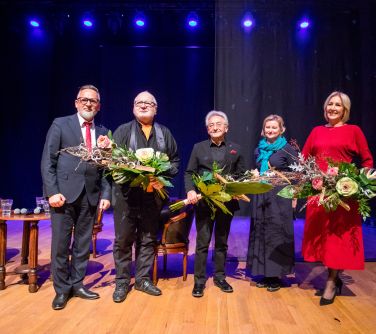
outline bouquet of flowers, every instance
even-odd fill
[[[214,218],[217,207],[225,213],[232,215],[225,205],[224,203],[229,201],[233,198],[244,200],[249,202],[249,198],[243,194],[259,194],[267,192],[274,187],[273,185],[265,182],[260,182],[259,178],[259,174],[257,170],[249,171],[245,172],[242,176],[235,179],[232,175],[221,175],[222,170],[214,162],[212,171],[206,171],[201,175],[194,174],[192,177],[194,184],[200,193],[198,196],[200,200],[203,199],[208,205],[211,211],[211,218]],[[168,206],[171,211],[175,211],[180,209],[188,204],[188,198]]]
[[[83,161],[89,161],[99,166],[107,169],[107,173],[111,175],[114,181],[119,184],[123,184],[129,182],[131,187],[141,187],[148,192],[156,191],[163,199],[167,197],[167,193],[164,187],[173,187],[172,183],[168,180],[162,174],[168,170],[171,166],[168,156],[164,153],[156,151],[152,148],[142,148],[134,151],[125,147],[121,147],[113,142],[111,132],[106,136],[99,136],[97,140],[97,145],[90,152],[83,143],[75,147],[69,147],[61,150],[78,157]],[[161,189],[156,189],[151,185],[151,181],[156,181],[161,184]]]
[[[303,155],[299,153],[297,162],[289,166],[295,172],[301,173],[301,177],[296,184],[285,186],[277,195],[286,198],[306,198],[310,196],[318,195],[318,205],[322,205],[326,211],[335,211],[339,205],[348,211],[350,207],[346,202],[349,198],[358,202],[358,211],[364,219],[370,216],[370,207],[368,201],[372,198],[376,196],[376,170],[370,169],[358,169],[353,163],[341,162],[335,162],[328,159],[329,166],[326,172],[321,171],[316,162],[314,157],[309,157],[306,160]]]

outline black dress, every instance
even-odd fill
[[[278,196],[277,194],[283,186],[277,186],[268,193],[252,196],[251,205],[251,223],[248,252],[247,261],[247,265],[253,275],[263,275],[266,277],[279,277],[293,272],[294,262],[294,237],[293,218],[292,201]],[[292,171],[287,167],[294,162],[294,158],[290,155],[297,156],[297,152],[287,143],[283,148],[272,155],[269,160],[270,165],[280,171]],[[258,151],[256,148],[255,155],[257,161]]]

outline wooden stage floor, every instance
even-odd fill
[[[319,307],[319,292],[325,281],[324,268],[319,264],[296,262],[296,274],[284,279],[285,287],[273,293],[257,288],[246,272],[244,259],[248,242],[249,219],[238,217],[234,219],[230,239],[229,259],[227,263],[228,281],[234,286],[234,294],[224,294],[214,286],[210,276],[203,298],[193,298],[191,294],[193,283],[193,265],[195,241],[195,231],[193,226],[191,234],[188,277],[187,282],[182,280],[182,260],[180,255],[169,255],[166,274],[160,268],[158,286],[163,290],[163,296],[153,297],[132,289],[123,303],[119,304],[112,303],[112,295],[115,275],[112,254],[113,231],[111,214],[106,214],[104,231],[100,233],[98,243],[99,255],[96,259],[90,258],[87,276],[85,280],[87,286],[100,294],[102,298],[92,301],[72,298],[64,310],[55,311],[50,308],[54,293],[52,283],[49,279],[50,235],[50,221],[40,222],[39,249],[39,263],[42,267],[39,273],[39,291],[31,295],[28,291],[28,286],[21,281],[19,276],[11,275],[6,277],[6,289],[0,292],[0,334],[39,333],[155,333],[219,333],[321,333],[376,333],[376,263],[371,261],[366,263],[366,271],[345,271],[342,275],[345,284],[341,296],[337,297],[333,305]],[[19,265],[21,244],[22,222],[8,223],[7,272]],[[366,257],[372,260],[376,259],[376,228],[365,227],[365,241]],[[295,225],[297,259],[299,259],[303,221],[297,221]],[[212,262],[209,255],[208,273],[211,277]]]

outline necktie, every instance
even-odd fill
[[[85,122],[83,123],[86,128],[86,146],[89,152],[93,151],[92,150],[91,135],[91,131],[90,131],[92,123],[90,122]]]

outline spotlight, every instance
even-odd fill
[[[252,20],[248,19],[244,20],[243,23],[244,27],[248,28],[252,26],[253,23]]]
[[[310,26],[310,22],[306,19],[304,19],[299,22],[299,26],[301,29],[305,29],[309,27]]]
[[[91,28],[93,26],[93,22],[89,19],[84,19],[83,21],[83,25],[88,28]]]
[[[242,24],[244,28],[244,29],[249,30],[254,24],[254,20],[250,12],[246,12],[244,16],[243,15]]]
[[[30,26],[34,27],[35,28],[40,27],[40,25],[39,21],[38,21],[35,19],[31,19],[29,22]]]
[[[198,26],[199,18],[198,20],[198,15],[194,12],[190,12],[187,17],[186,22],[188,27],[191,28],[196,28]]]
[[[146,22],[144,14],[141,12],[140,12],[136,14],[134,21],[135,25],[139,28],[141,28],[145,26]]]
[[[93,14],[91,11],[87,11],[83,13],[82,17],[82,21],[81,21],[84,28],[89,29],[93,28],[95,22]]]

